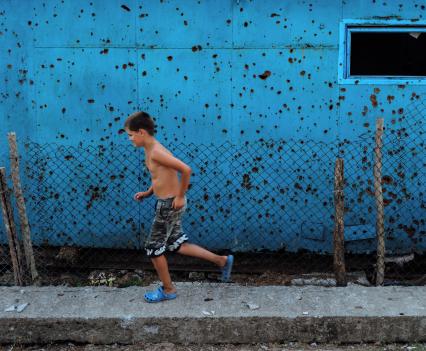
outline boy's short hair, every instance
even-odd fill
[[[153,120],[149,114],[145,112],[141,111],[139,111],[129,116],[125,122],[125,128],[131,131],[137,131],[141,129],[142,129],[146,130],[152,137],[155,133],[155,125]]]

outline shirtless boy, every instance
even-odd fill
[[[145,154],[145,163],[151,175],[151,185],[148,190],[136,193],[133,199],[140,201],[154,194],[157,199],[155,215],[150,235],[145,244],[145,249],[153,264],[162,283],[158,289],[145,294],[145,301],[150,302],[159,302],[165,300],[175,299],[177,295],[169,273],[167,260],[164,254],[168,251],[175,251],[181,254],[200,258],[215,263],[222,270],[222,281],[229,281],[233,263],[233,255],[223,256],[217,255],[197,245],[188,243],[188,237],[183,233],[181,218],[186,209],[187,203],[185,195],[190,182],[191,168],[180,160],[174,157],[154,136],[155,128],[153,119],[145,112],[136,112],[128,117],[125,123],[125,128],[130,140],[135,147],[143,147]],[[179,182],[178,171],[182,175]]]

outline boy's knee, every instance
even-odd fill
[[[181,244],[180,244],[176,250],[176,252],[180,253],[178,252],[183,251],[181,250],[186,248],[184,247],[187,247],[188,244],[189,243],[185,242]]]

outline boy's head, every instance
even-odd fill
[[[155,125],[153,120],[148,113],[141,111],[137,112],[136,112],[129,116],[125,122],[125,129],[126,129],[130,131],[136,132],[142,129],[148,132],[149,135],[154,136],[155,132]]]
[[[147,112],[139,111],[129,116],[125,122],[125,129],[129,136],[129,139],[133,142],[135,146],[144,146],[146,139],[154,136],[155,132],[155,125],[153,120]]]

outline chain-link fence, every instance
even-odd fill
[[[355,248],[357,252],[371,253],[371,262],[368,266],[367,274],[372,282],[376,282],[378,270],[376,256],[382,249],[384,254],[384,284],[426,284],[426,256],[425,193],[426,187],[425,168],[426,158],[425,131],[426,101],[416,94],[406,109],[397,110],[392,117],[385,119],[381,141],[383,146],[377,151],[377,132],[365,135],[363,139],[352,142],[342,142],[339,152],[345,163],[345,238],[346,252],[353,252]],[[383,246],[376,240],[381,226],[383,230]],[[379,184],[375,184],[375,175],[380,177]],[[379,207],[383,207],[383,218],[380,215]],[[379,153],[381,160],[376,160]]]
[[[259,273],[272,272],[290,277],[311,273],[333,274],[333,254],[334,204],[333,195],[335,158],[343,158],[345,179],[344,194],[345,255],[347,272],[359,279],[362,272],[366,284],[376,282],[377,222],[377,196],[374,183],[375,153],[375,131],[363,138],[329,143],[300,140],[264,140],[237,145],[227,143],[220,145],[173,144],[170,148],[174,154],[192,167],[193,171],[188,197],[188,208],[184,218],[184,228],[191,241],[219,253],[233,252],[236,256],[234,271],[238,273]],[[144,242],[148,236],[154,212],[155,198],[150,198],[138,203],[132,199],[135,192],[147,189],[150,185],[150,178],[144,165],[143,152],[126,145],[76,147],[29,143],[25,149],[25,193],[36,263],[41,277],[64,271],[116,270],[152,268],[143,251]],[[381,177],[384,211],[385,265],[384,284],[424,284],[426,271],[425,194],[425,101],[418,98],[406,110],[386,121],[383,139]],[[215,267],[202,261],[183,259],[171,254],[170,265],[174,271],[214,271]],[[4,230],[0,235],[0,274],[3,284],[14,283]]]

